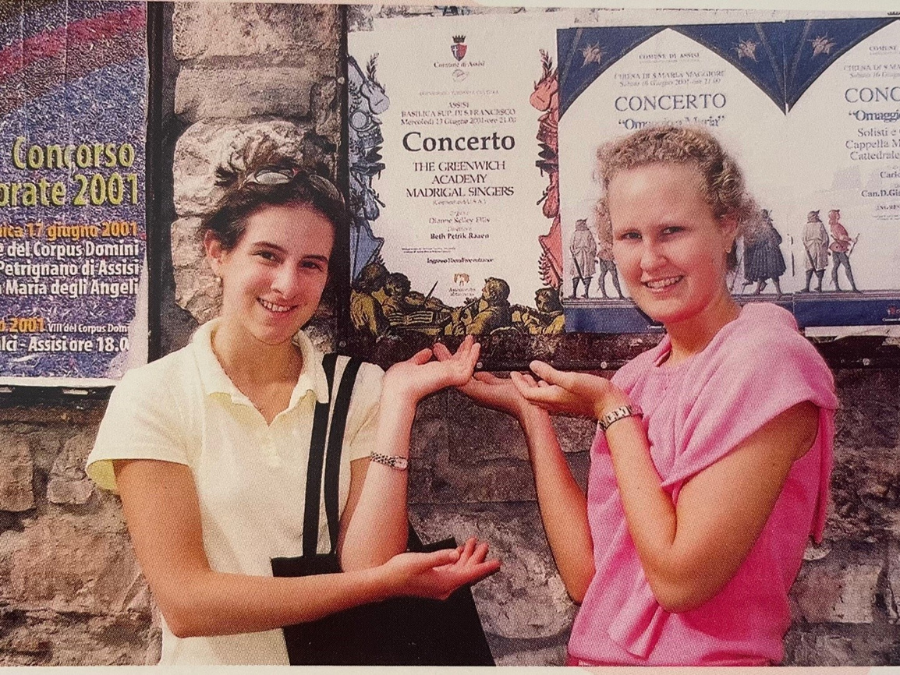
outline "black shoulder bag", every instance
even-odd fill
[[[315,621],[288,626],[283,629],[291,665],[415,665],[490,666],[494,664],[470,589],[464,586],[445,601],[414,598],[397,598],[345,610]],[[329,404],[317,403],[314,415],[305,499],[302,557],[272,558],[273,577],[293,577],[342,572],[336,552],[339,525],[338,490],[341,450],[352,388],[361,362],[352,358],[344,370],[332,408],[330,431],[326,450],[326,431],[328,427]],[[316,553],[324,466],[324,502],[332,550],[326,554]],[[456,547],[455,541],[450,538],[424,547],[410,524],[409,533],[409,550],[423,552]],[[328,354],[322,359],[329,389],[333,393],[336,355]]]

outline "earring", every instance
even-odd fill
[[[215,275],[215,282],[217,286],[221,286],[222,284],[222,280],[221,276],[217,275]]]

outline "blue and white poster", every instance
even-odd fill
[[[626,332],[653,328],[620,290],[611,256],[605,263],[597,226],[596,203],[602,195],[596,177],[596,149],[606,141],[656,122],[707,126],[737,160],[770,231],[780,265],[763,273],[751,267],[757,242],[742,242],[730,291],[740,302],[773,301],[793,311],[801,326],[884,326],[898,322],[900,238],[900,150],[891,150],[891,132],[900,113],[900,81],[891,81],[900,65],[897,47],[900,28],[892,19],[873,18],[695,25],[572,28],[558,31],[560,94],[560,185],[564,264],[569,279],[562,280],[567,330]],[[586,289],[576,268],[572,242],[586,238],[585,229],[598,243],[593,287]]]
[[[0,8],[0,319],[0,384],[94,386],[113,383],[130,367],[146,361],[146,241],[144,183],[147,82],[146,4],[131,2],[54,2],[7,4]]]
[[[900,323],[900,24],[871,20],[790,22],[789,26],[806,59],[796,65],[800,74],[806,69],[808,84],[801,75],[795,78],[800,87],[787,117],[791,139],[792,177],[795,205],[789,233],[795,243],[793,254],[804,275],[802,292],[794,294],[794,311],[800,323],[807,326],[891,325]],[[819,249],[826,253],[822,261],[817,253]]]

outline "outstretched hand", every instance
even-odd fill
[[[519,420],[533,406],[521,394],[510,379],[498,377],[490,373],[484,372],[475,373],[466,383],[456,386],[460,391],[480,405],[511,415]],[[437,343],[434,349],[434,353],[437,359],[442,362],[452,358],[449,351],[444,345]]]
[[[414,404],[424,397],[445,387],[462,385],[471,378],[480,353],[480,346],[471,336],[467,336],[462,342],[456,352],[452,354],[442,345],[436,345],[436,349],[441,346],[447,357],[440,360],[432,360],[432,350],[427,348],[420,351],[408,360],[395,364],[386,372],[384,387],[395,396],[406,397]]]
[[[627,403],[627,397],[607,379],[595,375],[558,370],[543,361],[532,361],[530,367],[537,379],[530,374],[511,373],[511,380],[522,397],[533,404],[554,413],[566,413],[599,419],[612,407]]]
[[[384,566],[390,580],[391,595],[411,596],[444,600],[461,586],[474,583],[496,572],[500,566],[500,560],[486,560],[488,545],[484,542],[479,543],[476,538],[470,538],[464,545],[454,549],[445,549],[429,553],[402,553],[390,559]]]

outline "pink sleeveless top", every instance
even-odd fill
[[[800,402],[810,401],[820,408],[818,434],[812,448],[793,465],[764,530],[735,575],[718,594],[698,608],[680,613],[669,613],[657,603],[644,574],[628,530],[605,437],[599,430],[592,447],[588,494],[588,514],[593,540],[596,572],[574,624],[569,646],[570,665],[763,665],[782,661],[782,639],[791,621],[787,594],[798,572],[808,537],[820,538],[824,525],[832,460],[833,418],[837,405],[832,374],[813,346],[802,337],[791,314],[772,304],[748,304],[737,319],[724,327],[701,353],[673,367],[659,367],[671,348],[668,337],[618,371],[612,380],[644,411],[643,423],[650,441],[651,455],[664,487],[676,504],[680,489],[691,477],[714,463],[774,417]]]

